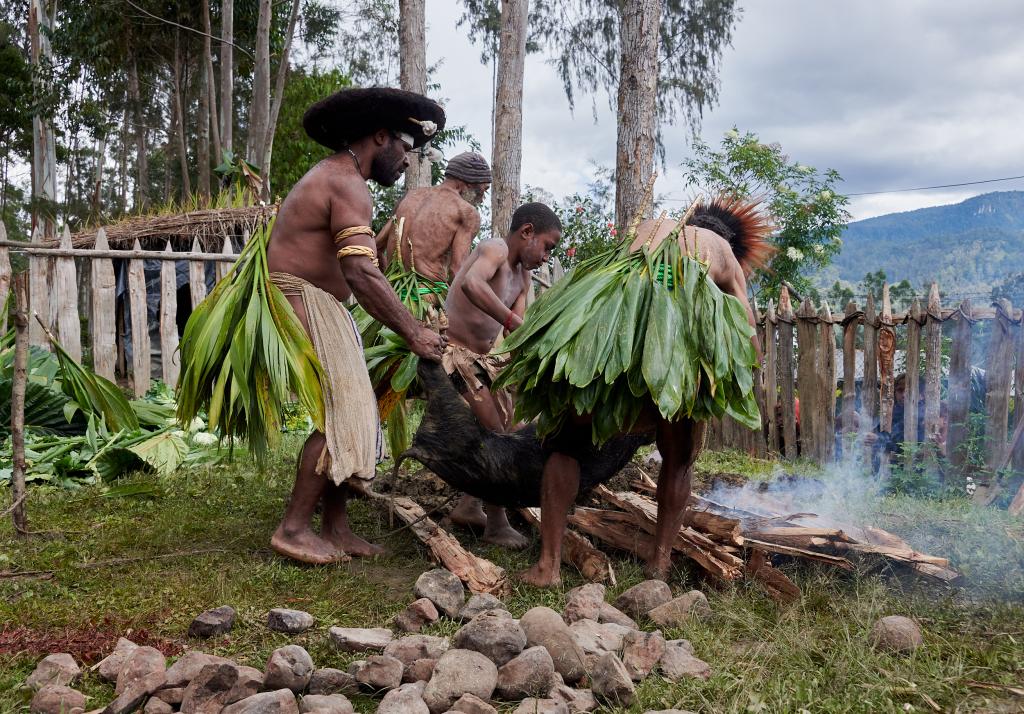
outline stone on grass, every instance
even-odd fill
[[[633,681],[637,682],[642,680],[648,676],[661,659],[666,649],[666,643],[660,632],[655,631],[650,633],[634,630],[627,633],[623,639],[623,647],[622,662]]]
[[[632,631],[627,628],[613,623],[601,624],[593,620],[585,619],[574,622],[569,628],[576,643],[585,654],[599,656],[607,652],[617,652],[622,649],[624,636]]]
[[[166,669],[166,677],[165,688],[173,688],[186,687],[191,680],[195,678],[206,665],[210,664],[231,663],[223,658],[193,650],[187,652]]]
[[[692,618],[707,619],[711,617],[712,611],[707,599],[701,591],[693,590],[648,611],[648,617],[660,626],[667,628],[674,628],[681,627],[688,623]]]
[[[598,583],[589,583],[569,590],[566,597],[566,605],[563,612],[563,617],[567,624],[571,624],[579,620],[586,619],[598,621],[605,597],[605,586]]]
[[[417,660],[422,659],[439,659],[450,647],[448,639],[441,637],[425,635],[409,635],[393,641],[385,647],[383,654],[393,657],[401,661],[403,665],[407,667]]]
[[[225,605],[204,612],[197,616],[190,625],[188,631],[188,637],[207,638],[227,633],[232,629],[237,614],[233,607]]]
[[[705,680],[710,678],[711,672],[710,665],[696,657],[683,646],[668,645],[658,665],[664,677],[672,681],[678,681],[685,678],[696,678]]]
[[[181,711],[185,714],[215,714],[226,705],[228,696],[237,683],[239,676],[239,669],[236,665],[229,663],[215,663],[204,666],[185,688],[181,701]]]
[[[381,651],[391,642],[394,636],[390,629],[382,628],[351,628],[331,627],[328,634],[331,642],[336,649],[346,652]]]
[[[617,624],[632,629],[639,629],[637,623],[627,615],[609,603],[603,603],[599,612],[598,622],[603,624],[610,623]]]
[[[614,602],[614,606],[629,616],[635,619],[643,616],[653,609],[671,600],[672,596],[670,588],[663,580],[647,580],[632,587],[623,592]]]
[[[496,709],[487,702],[472,694],[467,693],[462,696],[452,705],[451,712],[458,712],[462,714],[498,714]]]
[[[529,648],[499,668],[496,689],[498,696],[508,700],[517,700],[532,696],[540,696],[546,694],[550,688],[551,678],[554,673],[554,666],[550,655],[545,648],[537,646]]]
[[[111,683],[115,683],[118,675],[124,665],[128,655],[139,646],[126,638],[119,638],[112,653],[102,660],[96,666],[96,671],[103,680]]]
[[[435,622],[440,616],[434,604],[428,598],[420,598],[412,603],[403,611],[395,617],[395,629],[406,632],[418,632],[426,625]]]
[[[65,685],[57,684],[50,684],[42,687],[36,692],[31,701],[30,706],[30,714],[83,714],[86,702],[86,698],[82,693]]]
[[[142,710],[144,714],[171,714],[174,712],[174,708],[169,704],[158,698],[151,696],[146,703]]]
[[[313,627],[315,623],[314,616],[304,611],[282,608],[274,608],[269,611],[267,623],[268,628],[274,631],[290,634],[299,634]]]
[[[670,709],[664,710],[648,710],[643,714],[695,714],[688,710]]]
[[[500,667],[523,651],[527,643],[527,637],[519,623],[514,620],[484,612],[462,627],[456,634],[453,641],[454,647],[480,652]]]
[[[314,665],[311,657],[305,649],[297,645],[289,645],[276,649],[271,655],[266,666],[264,678],[264,687],[271,690],[275,690],[287,688],[296,693],[300,693],[306,689],[314,670]]]
[[[320,695],[327,695],[336,693],[351,694],[358,692],[358,685],[353,675],[340,669],[330,668],[320,668],[313,671],[308,688],[309,694]]]
[[[465,694],[470,693],[484,700],[489,700],[494,692],[497,680],[497,669],[494,663],[482,654],[474,651],[461,649],[453,649],[446,652],[437,662],[433,674],[424,691],[423,698],[432,714],[440,714],[450,709],[452,704]]]
[[[353,714],[354,710],[352,704],[344,695],[338,694],[330,695],[308,695],[302,698],[299,705],[299,709],[302,714]]]
[[[690,654],[694,654],[694,649],[692,643],[688,640],[684,639],[666,640],[666,648],[671,647],[680,647]]]
[[[387,655],[373,655],[359,665],[354,673],[355,679],[360,685],[372,691],[378,691],[396,688],[401,685],[404,668],[402,661]]]
[[[415,660],[412,664],[405,667],[403,674],[403,682],[410,683],[429,681],[433,673],[437,660],[430,658],[423,658]]]
[[[38,690],[47,684],[67,686],[75,682],[81,675],[81,669],[69,653],[57,653],[49,655],[40,661],[26,680],[25,685],[34,690]]]
[[[406,683],[388,692],[384,697],[377,709],[377,714],[429,714],[429,710],[422,697],[427,682]]]
[[[162,671],[157,671],[144,676],[130,679],[114,701],[103,710],[103,714],[128,714],[139,708],[147,698],[158,690],[164,684],[166,674]]]
[[[591,689],[575,689],[563,684],[549,692],[549,698],[564,702],[569,710],[570,714],[582,714],[594,711],[598,708],[599,704]]]
[[[133,682],[147,677],[156,673],[162,673],[166,678],[166,659],[160,651],[152,647],[146,646],[139,646],[126,657],[125,663],[118,676],[114,693],[119,694],[123,691]]]
[[[417,598],[428,598],[442,612],[449,617],[455,618],[464,605],[465,595],[465,590],[461,580],[451,572],[443,568],[437,568],[421,574],[414,585],[414,593]]]
[[[245,666],[237,666],[238,678],[224,700],[224,704],[230,704],[252,696],[260,692],[264,687],[264,673],[256,668]]]
[[[870,642],[877,649],[903,653],[912,652],[923,644],[922,632],[916,622],[904,616],[891,615],[882,618],[874,624],[870,634]]]
[[[613,652],[607,652],[599,658],[590,674],[593,694],[600,700],[612,705],[631,706],[635,693],[635,687],[633,682],[620,659]]]
[[[480,614],[489,610],[506,610],[504,603],[493,595],[486,593],[473,594],[457,614],[457,619],[464,621],[468,621]]]
[[[257,694],[225,707],[220,714],[300,714],[293,692],[287,688],[274,691]]]
[[[566,683],[572,684],[577,682],[585,675],[583,654],[573,638],[572,632],[558,613],[548,607],[535,607],[525,613],[519,622],[526,635],[528,647],[541,646],[547,650],[552,659],[555,669],[564,679]]]
[[[566,704],[560,700],[548,699],[527,698],[522,701],[514,711],[514,714],[569,714],[569,710]]]

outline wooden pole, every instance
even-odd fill
[[[1000,492],[999,473],[1007,446],[1009,397],[1012,378],[1013,338],[1009,318],[1012,314],[1012,307],[1006,299],[996,301],[997,316],[992,325],[986,373],[986,427],[985,431],[986,465],[990,473],[989,483],[980,485],[973,498],[977,502],[988,506]]]
[[[143,397],[149,389],[151,377],[150,336],[149,337],[146,282],[144,272],[144,265],[141,259],[136,258],[129,261],[128,275],[129,301],[131,317],[133,390],[136,397]],[[134,245],[138,250],[139,242],[137,238]]]
[[[883,283],[882,308],[879,320],[877,355],[879,374],[879,421],[881,430],[891,434],[893,426],[894,392],[894,377],[895,333],[892,322],[891,298],[888,283]],[[880,466],[883,474],[888,472],[889,450],[884,450],[881,455]]]
[[[173,388],[177,383],[180,367],[179,357],[177,353],[179,340],[177,325],[177,300],[176,267],[175,262],[167,260],[161,264],[161,291],[159,321],[162,375],[163,382]],[[165,250],[168,254],[172,253],[171,241],[167,241]]]
[[[24,433],[25,403],[27,380],[27,371],[29,336],[29,315],[30,307],[27,274],[22,272],[14,276],[14,288],[16,309],[14,317],[15,334],[15,349],[11,404],[12,476],[12,509],[13,523],[16,533],[23,535],[28,532],[27,510],[25,506],[26,492],[26,467]]]
[[[819,434],[819,459],[821,463],[828,463],[834,458],[835,442],[836,386],[835,370],[836,356],[835,336],[831,312],[827,303],[824,303],[819,313],[820,322],[819,324],[820,336],[818,371],[820,396],[819,405],[821,420]]]
[[[778,378],[781,386],[784,451],[785,458],[792,460],[797,457],[797,429],[795,407],[794,382],[793,328],[794,316],[787,287],[783,286],[780,293],[779,314],[779,347]]]
[[[862,415],[866,424],[867,431],[871,431],[876,423],[878,410],[877,337],[877,324],[875,304],[873,295],[869,292],[866,305],[864,319],[864,352],[863,365],[864,373],[862,387]]]
[[[196,261],[189,262],[189,279],[191,303],[192,308],[194,311],[205,298],[207,294],[206,283],[206,264]],[[198,237],[193,240],[192,253],[203,253],[201,245]]]
[[[921,396],[920,389],[920,354],[922,311],[919,300],[915,298],[913,302],[907,324],[906,379],[904,430],[904,440],[908,443],[915,443],[919,441],[918,428],[918,413]]]
[[[116,340],[116,282],[112,262],[108,257],[91,260],[93,328],[92,333],[93,363],[96,373],[111,381],[115,380]],[[100,250],[106,249],[107,243],[105,231],[101,228],[97,231],[96,248]]]
[[[776,315],[774,302],[769,300],[765,317],[765,340],[764,344],[765,364],[764,374],[765,416],[767,427],[767,444],[768,452],[772,454],[779,452],[779,427],[776,411],[778,400],[777,331]]]
[[[1024,316],[1015,328],[1016,340],[1014,381],[1015,379],[1014,394],[1014,420],[1015,428],[1024,423]],[[1011,454],[1011,464],[1016,471],[1024,470],[1024,440],[1018,440]]]
[[[852,301],[847,304],[845,311],[845,322],[843,338],[843,366],[844,370],[842,431],[844,436],[844,451],[848,446],[850,439],[848,435],[855,434],[854,419],[856,411],[856,335],[858,324],[858,320],[854,318],[858,310],[857,306]]]
[[[925,391],[925,440],[934,443],[937,439],[940,426],[941,372],[941,346],[942,338],[941,307],[937,283],[933,283],[929,293],[926,356]]]
[[[947,435],[946,453],[953,471],[961,477],[966,476],[967,448],[969,436],[969,414],[971,398],[971,379],[970,356],[972,348],[972,308],[969,300],[964,300],[960,306],[962,314],[956,319],[951,352],[948,397],[948,407],[949,429]]]
[[[809,298],[805,298],[797,313],[798,364],[797,369],[797,391],[800,402],[800,454],[811,459],[817,459],[819,423],[817,361],[818,344],[817,327],[814,320],[816,315]]]
[[[56,258],[55,272],[56,282],[55,296],[57,308],[57,319],[58,335],[63,347],[76,362],[81,362],[82,349],[81,340],[81,330],[78,309],[77,291],[78,289],[77,272],[74,259],[69,257]],[[71,239],[70,232],[65,225],[61,240],[61,247],[66,250],[71,249]]]
[[[10,248],[16,253],[23,253],[33,256],[84,258],[179,260],[199,261],[208,262],[235,262],[238,256],[230,250],[230,246],[226,246],[226,251],[220,254],[214,253],[195,252],[175,253],[170,256],[163,251],[142,250],[137,238],[132,250],[91,249],[71,248],[50,248],[34,247],[29,244],[13,241],[0,241],[0,248]]]
[[[9,250],[7,247],[0,245],[0,333],[6,333],[7,329],[8,311],[8,297],[11,293],[11,289],[12,269],[9,257]],[[6,230],[2,222],[0,222],[0,240],[5,240],[6,236]]]

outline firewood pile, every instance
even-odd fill
[[[676,538],[674,550],[714,578],[730,582],[749,577],[760,582],[777,599],[788,601],[799,597],[800,589],[770,564],[770,555],[778,555],[819,562],[851,571],[857,558],[880,559],[909,569],[915,573],[942,582],[952,582],[960,574],[950,567],[948,559],[917,552],[905,541],[890,532],[871,526],[838,526],[810,513],[793,513],[777,509],[782,503],[774,501],[769,494],[760,498],[757,509],[745,503],[743,507],[725,505],[693,494],[690,501],[690,524],[682,528]],[[570,517],[570,524],[599,541],[642,557],[649,551],[657,520],[657,505],[653,497],[657,484],[643,474],[633,485],[634,491],[613,491],[601,485],[592,493],[611,508],[579,507]]]

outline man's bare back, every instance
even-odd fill
[[[340,300],[348,298],[352,293],[342,272],[341,264],[336,258],[335,231],[332,225],[332,202],[350,204],[369,213],[372,209],[372,200],[363,177],[357,171],[352,159],[347,153],[337,153],[323,160],[305,174],[285,198],[278,212],[268,247],[268,266],[270,271],[288,273],[303,279],[324,290]]]
[[[387,237],[386,257],[389,262],[396,259],[400,252],[403,265],[407,270],[414,269],[425,277],[448,283],[459,270],[470,250],[472,241],[480,227],[480,218],[476,209],[459,195],[451,185],[445,183],[440,185],[415,189],[404,197],[396,208],[395,216],[382,231],[380,238]],[[396,225],[404,218],[402,245],[398,246]]]
[[[495,311],[486,312],[469,297],[475,291],[477,300],[490,298],[482,295],[479,283],[484,283],[503,306],[521,318],[525,310],[525,301],[529,278],[529,272],[522,264],[513,269],[508,260],[508,246],[504,240],[492,239],[483,242],[474,249],[452,284],[446,304],[449,323],[448,334],[450,340],[482,355],[490,351],[502,328],[502,323],[492,316]]]

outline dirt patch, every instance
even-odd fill
[[[101,623],[94,623],[57,629],[41,629],[5,624],[0,631],[0,655],[25,656],[36,658],[59,652],[69,653],[78,661],[91,665],[112,653],[119,637],[126,637],[137,644],[154,647],[167,656],[177,655],[184,650],[182,644],[173,640],[153,635],[146,628],[134,629],[105,618]]]

